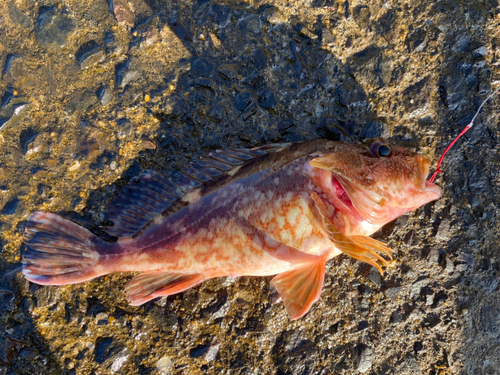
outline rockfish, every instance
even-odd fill
[[[214,152],[174,179],[149,171],[120,191],[106,215],[113,225],[105,228],[109,234],[118,238],[117,242],[105,242],[85,228],[52,213],[35,212],[29,216],[25,232],[27,250],[24,255],[23,274],[32,282],[44,285],[60,285],[78,283],[114,272],[137,271],[142,273],[132,279],[124,290],[131,305],[140,305],[152,299],[181,292],[211,278],[230,276],[261,276],[276,275],[271,282],[292,320],[302,317],[318,299],[322,290],[326,262],[342,253],[374,266],[380,271],[387,262],[380,254],[390,256],[391,250],[377,240],[368,237],[388,222],[441,196],[441,187],[427,181],[430,159],[381,139],[376,139],[364,145],[318,140],[300,143],[276,144],[250,149],[232,149]]]

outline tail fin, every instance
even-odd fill
[[[107,273],[99,265],[99,256],[98,247],[104,245],[103,241],[86,229],[57,215],[51,213],[35,212],[28,217],[27,225],[25,231],[25,239],[28,249],[24,255],[23,273],[28,280],[38,284],[47,285],[56,285],[73,284],[89,280]]]

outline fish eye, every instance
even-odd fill
[[[375,156],[382,157],[387,157],[391,155],[392,150],[389,144],[384,140],[377,139],[379,140],[376,140],[371,143],[369,148],[371,153]]]

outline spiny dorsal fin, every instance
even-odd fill
[[[114,225],[105,227],[106,231],[111,235],[119,237],[125,237],[132,236],[150,223],[157,215],[162,213],[166,210],[175,202],[179,200],[187,193],[205,184],[237,170],[242,166],[260,156],[283,149],[291,145],[292,144],[273,144],[250,149],[238,149],[218,150],[210,154],[191,166],[176,178],[164,176],[154,171],[147,171],[141,174],[137,180],[124,187],[114,199],[105,216],[107,220],[113,221]]]

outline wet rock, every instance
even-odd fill
[[[336,39],[335,37],[328,29],[324,28],[321,32],[321,47],[325,48],[328,47],[335,45]]]
[[[328,116],[324,116],[320,118],[320,119],[316,127],[316,129],[318,136],[331,140],[335,141],[339,141],[343,135],[342,126],[338,121],[338,120],[332,117]]]
[[[204,359],[208,362],[212,361],[215,359],[221,345],[221,343],[215,338],[211,343],[209,348],[204,357]]]
[[[195,80],[194,84],[199,88],[204,88],[208,89],[215,90],[216,86],[215,81],[210,78],[199,78]]]
[[[380,287],[382,284],[382,278],[379,271],[375,268],[373,267],[370,269],[369,278],[377,287]]]
[[[89,4],[88,13],[90,19],[97,21],[102,21],[108,17],[110,9],[106,0],[94,0]]]
[[[268,63],[267,55],[266,54],[261,48],[257,48],[254,53],[253,60],[255,66],[257,70],[261,70],[267,67]]]
[[[15,295],[13,291],[5,289],[0,289],[0,317],[9,312],[15,311],[16,307],[16,306],[14,302],[15,299]]]
[[[355,21],[361,29],[363,29],[367,28],[370,24],[371,13],[369,7],[366,5],[356,5],[358,6],[353,7],[353,12],[352,10],[353,17]]]
[[[298,49],[297,44],[296,42],[292,40],[289,44],[291,50],[294,58],[294,67],[297,77],[300,81],[305,81],[309,78],[310,74],[306,66],[302,60],[302,59],[298,53]]]
[[[141,64],[139,60],[131,58],[120,64],[115,67],[115,78],[117,86],[124,87],[133,82],[140,80],[143,76],[144,72],[143,72]]]
[[[399,9],[389,9],[383,13],[377,18],[375,26],[375,30],[381,35],[391,44],[398,35],[394,26],[394,22],[397,16]]]
[[[190,350],[190,357],[193,358],[197,358],[202,356],[206,354],[210,348],[210,344],[205,344],[207,345],[202,345],[195,347]]]
[[[205,77],[210,77],[213,73],[214,66],[210,60],[206,58],[197,58],[192,62],[191,66],[191,70],[190,73],[195,76],[198,77],[198,76]]]
[[[279,121],[277,126],[279,131],[282,132],[284,132],[290,128],[294,126],[294,121],[291,119],[284,119],[286,120],[281,120]]]
[[[238,22],[238,26],[240,30],[243,34],[244,35],[246,34],[255,35],[259,33],[262,26],[262,24],[259,16],[255,15],[251,15],[247,17],[242,19]]]
[[[342,106],[346,107],[355,106],[361,106],[366,104],[367,97],[365,92],[362,86],[356,82],[349,80],[338,87],[337,90],[338,103]]]
[[[97,64],[105,60],[105,55],[103,50],[100,46],[96,41],[92,40],[84,44],[79,48],[75,54],[75,58],[82,69],[84,69]]]
[[[33,25],[33,23],[32,19],[23,12],[17,8],[14,2],[8,2],[7,4],[9,13],[12,21],[17,24],[27,29],[31,29]]]
[[[143,46],[147,46],[151,45],[157,41],[158,37],[158,30],[154,27],[151,25],[147,25],[142,34],[143,38],[141,44]]]
[[[86,90],[82,92],[77,92],[73,94],[70,98],[65,104],[65,109],[68,114],[72,114],[76,112],[80,112],[86,110],[96,102],[96,97],[95,92],[90,90]]]
[[[94,355],[94,360],[98,363],[102,365],[111,372],[114,373],[118,372],[126,362],[130,356],[130,352],[128,348],[118,341],[110,337],[100,337],[96,339]]]
[[[4,61],[2,72],[2,77],[6,76],[9,72],[11,68],[13,61],[18,58],[18,56],[14,54],[7,54]]]
[[[470,51],[471,45],[471,41],[469,35],[469,33],[461,33],[455,37],[451,48],[453,52],[460,53],[464,53]]]
[[[226,26],[230,18],[230,12],[231,8],[229,6],[218,4],[212,4],[211,7],[211,15],[214,21],[215,22],[221,27],[222,27]]]
[[[260,107],[267,109],[271,109],[275,107],[277,105],[276,100],[274,94],[271,90],[262,90],[257,96],[257,101]]]
[[[111,32],[107,32],[105,36],[105,54],[108,56],[112,54],[116,53],[118,45],[116,39],[115,34]]]
[[[112,0],[113,10],[116,19],[118,23],[131,27],[133,27],[135,23],[135,16],[130,10],[127,4],[122,0]]]
[[[148,312],[149,314],[164,332],[170,332],[176,329],[178,325],[178,317],[174,314],[163,308],[157,307],[155,306]]]
[[[2,340],[0,340],[0,365],[10,365],[18,355],[19,351],[26,347],[30,344],[24,340],[19,340],[10,336],[2,335]]]
[[[181,24],[177,24],[173,29],[174,34],[182,41],[192,43],[194,39],[194,37],[191,31],[190,31],[185,27]]]
[[[311,30],[301,23],[296,21],[294,21],[293,24],[294,26],[297,30],[300,36],[314,40],[315,40],[319,37],[311,31]]]
[[[149,6],[147,1],[143,0],[127,0],[127,2],[130,6],[130,8],[134,13],[136,16],[138,20],[143,20],[149,17],[153,14],[151,7]]]
[[[370,121],[365,124],[365,125],[360,135],[361,138],[363,139],[376,138],[381,136],[383,132],[383,125],[378,122]]]
[[[429,104],[429,97],[431,93],[428,80],[428,78],[426,77],[405,89],[403,93],[404,102],[405,110],[409,113],[419,110],[424,110]]]
[[[9,104],[9,103],[16,95],[15,96],[16,90],[12,87],[7,87],[7,89],[4,93],[0,99],[0,106],[3,107],[4,107]]]
[[[424,50],[427,44],[428,39],[427,34],[423,29],[419,28],[408,34],[405,40],[405,44],[406,44],[409,51],[412,52],[420,52]]]
[[[28,151],[29,144],[34,140],[39,133],[36,129],[31,127],[26,129],[22,130],[19,136],[19,141],[23,155]]]
[[[288,18],[279,11],[271,8],[267,13],[266,15],[266,19],[270,24],[275,25],[281,24],[286,22]]]
[[[224,120],[226,111],[224,106],[222,104],[218,103],[211,108],[209,114],[210,117],[217,121],[222,121]]]
[[[113,96],[111,88],[107,86],[101,86],[96,92],[96,94],[102,105],[104,106],[108,105],[111,101]]]
[[[238,66],[235,64],[224,64],[219,66],[218,71],[219,75],[223,78],[229,81],[234,80],[238,78]]]
[[[61,48],[66,46],[70,36],[76,27],[76,23],[66,15],[57,12],[49,7],[49,9],[43,8],[40,12],[38,19],[38,23],[37,34],[39,42],[44,46]]]
[[[37,289],[34,293],[34,297],[36,300],[36,304],[37,308],[50,307],[57,303],[59,298],[60,292],[56,287],[50,286],[42,286]]]
[[[370,85],[376,88],[384,86],[381,76],[377,73],[380,71],[380,66],[382,59],[382,50],[377,46],[372,46],[367,47],[361,51],[352,55],[352,63],[351,67],[355,70],[354,76],[358,82]]]
[[[237,93],[237,94],[234,101],[234,106],[237,111],[242,111],[246,109],[250,104],[252,100],[252,95],[250,92],[246,91],[241,91]]]

